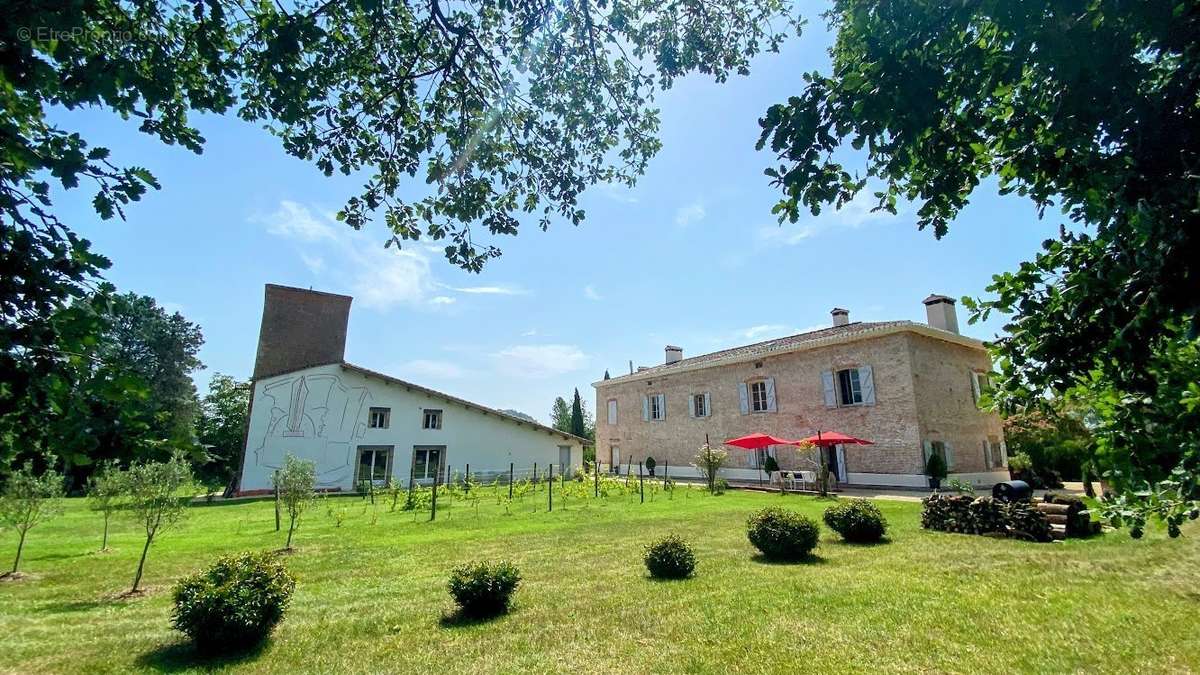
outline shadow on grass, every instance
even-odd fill
[[[137,660],[138,665],[160,672],[175,672],[198,669],[211,670],[223,666],[229,666],[249,662],[258,658],[270,643],[269,639],[239,650],[218,654],[214,654],[198,651],[192,643],[187,641],[161,645],[153,650],[142,655]]]
[[[456,628],[468,627],[490,623],[499,619],[505,616],[512,611],[511,607],[508,611],[482,615],[465,613],[460,609],[445,613],[439,618],[439,625],[443,628],[451,629]]]
[[[51,603],[38,607],[36,611],[43,613],[48,613],[52,614],[65,613],[84,612],[105,607],[123,604],[119,601],[111,598],[103,598],[105,599],[86,600]]]
[[[885,537],[876,541],[850,541],[839,538],[828,543],[832,543],[835,545],[853,548],[872,548],[885,545],[892,543],[891,538]]]
[[[693,579],[696,573],[692,573],[687,576],[681,577],[657,577],[647,574],[644,578],[648,581],[656,583],[662,583],[666,584],[684,582]]]
[[[811,554],[803,558],[797,559],[784,559],[769,557],[760,553],[755,555],[751,558],[754,562],[765,565],[776,566],[797,566],[820,565],[827,564],[829,561],[822,556]]]

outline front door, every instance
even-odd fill
[[[843,483],[847,482],[847,477],[845,461],[845,455],[843,446],[839,444],[834,446],[827,446],[826,451],[830,474],[839,482]]]
[[[559,472],[560,476],[565,474],[571,467],[571,446],[558,446],[559,450]]]
[[[610,472],[615,473],[619,473],[620,459],[620,452],[619,447],[614,445],[610,447]]]
[[[412,462],[412,477],[414,481],[432,483],[440,474],[444,466],[446,450],[446,446],[414,446]]]

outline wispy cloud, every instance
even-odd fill
[[[447,296],[437,296],[430,300],[431,304],[440,305],[448,305],[452,304],[456,302],[456,298],[451,297]]]
[[[690,224],[704,219],[706,215],[706,211],[702,202],[697,201],[688,205],[677,208],[675,216],[675,222],[677,226],[685,227]]]
[[[445,361],[421,359],[416,359],[403,364],[399,368],[399,373],[403,376],[408,376],[414,379],[422,378],[439,379],[461,379],[467,375],[468,371],[456,363]]]
[[[871,223],[897,219],[905,215],[912,205],[907,203],[898,204],[898,213],[894,215],[886,211],[874,211],[878,201],[874,196],[874,191],[869,188],[862,191],[852,200],[837,210],[824,211],[822,215],[797,224],[768,225],[758,228],[756,235],[759,246],[776,245],[794,246],[830,230],[841,228],[858,228]]]
[[[607,183],[602,183],[596,187],[598,193],[615,202],[629,204],[638,203],[639,199],[637,195],[633,192],[633,189],[623,185]]]
[[[496,369],[501,375],[526,379],[542,379],[567,374],[581,370],[587,364],[588,358],[576,345],[546,344],[544,345],[520,345],[507,348],[491,354]]]
[[[603,299],[603,298],[598,292],[593,284],[589,284],[584,287],[583,294],[587,299],[595,301],[599,301]]]
[[[531,292],[518,286],[508,285],[491,285],[489,286],[477,286],[461,287],[445,286],[445,288],[461,293],[467,294],[486,295],[527,295]]]
[[[529,329],[521,334],[523,337],[536,336],[538,333],[537,329]]]
[[[385,310],[400,305],[416,307],[428,306],[437,286],[432,276],[429,258],[420,248],[403,249],[387,248],[367,234],[337,225],[330,214],[320,214],[301,204],[284,199],[274,213],[264,216],[254,216],[251,221],[263,225],[270,234],[290,241],[298,247],[298,255],[313,274],[329,270],[335,283],[350,291],[363,306]],[[319,252],[309,248],[320,245]]]

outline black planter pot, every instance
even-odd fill
[[[928,477],[929,485],[930,489],[936,490],[940,488],[941,478],[934,477],[930,476],[932,477]]]

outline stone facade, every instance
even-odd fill
[[[951,471],[982,485],[1004,477],[1000,418],[976,409],[972,381],[973,373],[990,371],[989,356],[979,341],[907,321],[876,324],[848,324],[817,332],[813,339],[784,342],[781,349],[772,350],[769,343],[758,349],[733,350],[727,358],[700,357],[695,364],[683,361],[596,383],[596,440],[598,461],[611,467],[615,447],[619,463],[638,462],[652,455],[660,467],[668,462],[674,474],[695,473],[690,464],[707,437],[714,446],[726,439],[759,431],[785,438],[801,438],[827,429],[874,441],[874,445],[842,447],[843,480],[855,484],[922,486],[925,455],[935,441],[950,448]],[[874,403],[828,406],[825,373],[869,367],[873,383]],[[743,413],[740,388],[743,383],[772,379],[775,411]],[[730,477],[749,478],[757,475],[758,454],[730,448]],[[800,451],[782,445],[773,451],[783,469],[811,469],[815,451]],[[643,420],[643,398],[658,394],[665,396],[665,417],[660,420]],[[707,393],[711,409],[706,417],[691,416],[688,398]],[[983,442],[992,439],[1001,466],[986,466]],[[609,421],[609,401],[616,401],[616,424]]]

